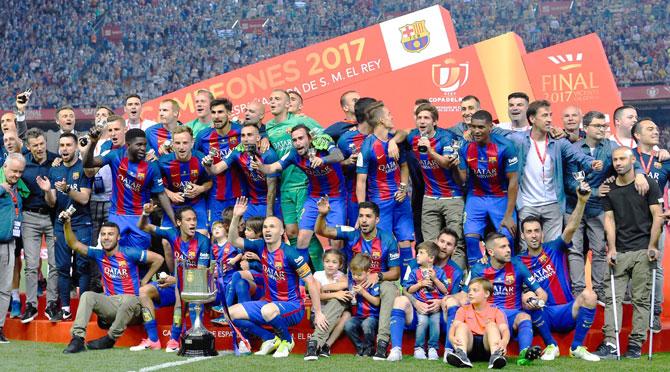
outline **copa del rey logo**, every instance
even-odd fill
[[[430,42],[430,34],[425,24],[426,20],[421,20],[410,24],[405,25],[399,28],[401,35],[401,42],[404,49],[409,52],[420,52],[428,46]]]
[[[456,61],[452,59],[447,59],[441,64],[432,64],[432,80],[435,86],[445,93],[450,93],[455,91],[467,82],[469,74],[469,63],[465,62],[465,63],[456,64]]]
[[[550,61],[556,65],[562,70],[564,71],[576,68],[581,67],[583,58],[583,54],[581,53],[572,54],[570,53],[561,55],[549,56],[547,57]]]

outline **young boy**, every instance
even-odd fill
[[[457,310],[455,319],[450,329],[449,339],[454,349],[447,352],[447,361],[450,365],[461,368],[472,368],[471,358],[476,361],[489,359],[489,369],[501,369],[506,365],[505,352],[510,339],[510,333],[505,314],[500,310],[488,303],[488,299],[492,292],[493,287],[490,281],[480,277],[470,281],[468,293],[469,304],[464,305]]]
[[[363,284],[366,280],[370,271],[371,265],[371,258],[366,254],[358,254],[350,261],[350,270],[352,282],[351,290],[355,296],[355,306],[353,310],[352,318],[345,323],[344,330],[347,335],[355,346],[358,356],[372,356],[374,353],[374,343],[378,326],[379,318],[380,295],[378,283],[369,288],[365,288]],[[361,341],[361,332],[363,335],[363,341]]]
[[[447,281],[445,273],[442,269],[434,265],[438,250],[436,244],[420,244],[417,249],[416,263],[420,266],[411,271],[408,278],[403,285],[406,291],[414,297],[419,302],[425,303],[429,300],[441,300],[444,296],[449,294],[446,282]],[[421,313],[417,312],[417,320],[416,337],[414,355],[415,359],[426,359],[426,353],[424,347],[426,339],[426,332],[429,331],[428,348],[428,359],[433,360],[438,360],[439,341],[441,312],[439,307],[433,311],[428,313]]]
[[[344,325],[351,317],[348,311],[348,306],[353,297],[351,293],[348,289],[348,282],[347,275],[341,271],[345,263],[345,256],[338,249],[331,249],[324,252],[322,257],[324,270],[316,272],[314,276],[320,289],[320,293],[322,304],[322,310],[325,315],[328,322],[328,330],[322,330],[315,327],[314,332],[308,342],[304,360],[308,361],[313,360],[318,360],[319,356],[326,357],[330,357],[330,346],[338,339],[342,332]]]
[[[237,264],[241,261],[243,256],[241,252],[227,241],[228,228],[230,224],[230,220],[225,220],[221,221],[217,221],[212,224],[212,251],[213,257],[216,263],[216,267],[217,277],[216,282],[218,290],[216,304],[221,304],[225,299],[225,294],[229,285],[231,285],[232,276],[237,270]],[[227,323],[224,315],[212,320],[212,323],[222,325]],[[212,308],[216,312],[222,313],[221,305],[217,305]]]

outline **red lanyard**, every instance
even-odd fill
[[[531,141],[532,139],[537,154],[542,164],[543,165],[544,165],[546,158],[547,154],[548,142],[548,134],[546,134],[545,137],[545,144],[544,155],[540,154],[540,151],[536,141],[531,137]]]
[[[615,140],[620,146],[624,146],[625,145],[621,142],[615,132],[613,135],[615,139]],[[634,146],[634,141],[631,137],[629,148],[631,148],[631,150]]]
[[[649,160],[646,164],[643,160],[642,152],[640,151],[638,146],[637,151],[639,155],[640,161],[645,172],[645,174],[649,175],[654,158],[653,151],[652,152],[649,156]]]
[[[18,201],[16,193],[10,188],[9,192],[11,196],[11,198],[15,208],[15,214],[17,218],[19,215]]]

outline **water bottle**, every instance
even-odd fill
[[[418,145],[418,149],[420,153],[426,153],[428,150],[427,146],[420,145],[419,147]],[[428,136],[426,132],[422,131],[420,132],[420,136],[423,140],[423,138],[428,138]]]

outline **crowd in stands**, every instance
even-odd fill
[[[93,107],[102,102],[117,104],[116,98],[128,91],[138,92],[144,97],[157,97],[193,83],[278,55],[366,27],[391,18],[432,5],[432,1],[422,0],[387,2],[377,0],[324,2],[258,1],[221,1],[195,2],[180,0],[166,2],[152,1],[78,0],[33,1],[7,0],[0,11],[0,31],[3,43],[0,71],[0,97],[14,97],[12,93],[32,87],[37,93],[32,100],[32,108],[55,108],[72,101],[81,107]],[[670,69],[670,2],[625,0],[616,3],[600,0],[574,2],[571,10],[556,16],[538,15],[537,1],[446,1],[441,4],[451,11],[460,46],[466,46],[509,31],[514,31],[522,37],[529,52],[596,31],[605,45],[611,67],[620,86],[646,82],[668,82]],[[261,34],[247,33],[238,25],[231,30],[237,19],[269,19]],[[106,40],[101,31],[104,25],[118,25],[123,33],[119,43]],[[5,98],[1,106],[11,107],[11,98]]]

